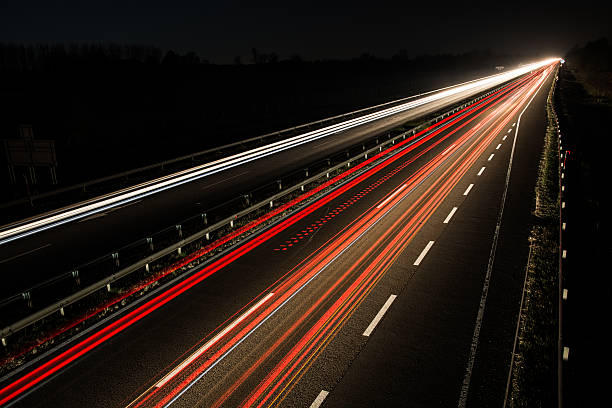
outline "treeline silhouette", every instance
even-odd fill
[[[498,55],[488,52],[409,57],[407,51],[400,51],[392,58],[383,59],[367,53],[350,60],[307,61],[296,55],[280,58],[276,53],[253,50],[251,55],[225,65],[214,64],[193,52],[179,53],[148,46],[109,44],[0,44],[0,139],[18,137],[19,124],[32,124],[35,138],[55,140],[58,160],[57,172],[60,185],[66,185],[106,175],[311,121],[494,73],[497,65],[511,65],[530,60],[527,56]],[[4,201],[24,194],[23,186],[5,188]],[[0,170],[1,184],[8,184],[8,174]],[[48,188],[43,173],[38,191]],[[6,169],[4,154],[0,154],[0,168]]]
[[[607,38],[600,38],[600,39],[588,42],[583,46],[576,45],[567,53],[566,58],[569,65],[578,70],[577,74],[585,83],[590,93],[597,98],[612,98],[612,46]]]

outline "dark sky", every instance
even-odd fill
[[[173,49],[183,52],[192,50],[216,63],[230,62],[239,54],[247,62],[253,46],[262,52],[275,52],[282,58],[296,53],[307,59],[353,57],[365,52],[388,57],[400,49],[407,49],[409,54],[468,51],[475,49],[489,49],[499,52],[518,52],[560,55],[574,44],[604,36],[610,36],[610,6],[605,2],[575,1],[569,6],[561,6],[561,2],[542,3],[518,1],[494,1],[483,3],[456,1],[450,6],[444,2],[423,0],[414,5],[409,1],[319,1],[233,1],[138,0],[56,1],[7,0],[0,3],[0,42],[51,42],[102,41],[156,45],[164,49]]]

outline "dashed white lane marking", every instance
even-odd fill
[[[310,406],[310,408],[319,408],[329,393],[328,391],[322,390]]]
[[[497,145],[496,150],[497,150],[501,147],[501,143]]]
[[[453,208],[447,216],[443,222],[444,223],[446,224],[449,223],[450,220],[456,211],[457,211],[458,207],[453,207]]]
[[[569,347],[564,347],[563,352],[563,361],[568,361],[569,357]]]
[[[470,184],[467,188],[463,194],[465,196],[467,196],[472,188],[473,188],[474,184]]]
[[[235,320],[229,325],[201,347],[188,358],[164,377],[159,382],[155,384],[155,387],[160,388],[173,378],[173,377],[199,357],[213,345],[226,334],[239,324],[275,294],[270,292],[268,295],[264,297],[237,319]]]
[[[566,229],[566,225],[565,221],[562,225],[562,230],[565,230]]]
[[[491,154],[488,159],[488,161],[491,161],[494,156],[494,154]]]
[[[508,133],[510,133],[512,130],[513,129],[508,129]]]
[[[567,250],[563,250],[562,254],[562,258],[565,259],[566,259],[567,255]]]
[[[454,143],[446,149],[442,154],[442,156],[444,155],[455,146],[455,143]]]
[[[516,124],[516,122],[512,124],[512,126],[513,128]]]
[[[568,294],[568,289],[563,289],[563,300],[567,300]]]
[[[408,185],[404,184],[400,187],[394,192],[386,199],[380,204],[375,208],[379,209],[382,207],[400,192]]]
[[[477,176],[481,176],[485,169],[484,165],[477,174]]]
[[[502,140],[505,141],[507,137],[507,135],[505,135]]]
[[[544,85],[544,81],[538,88],[519,115],[512,145],[503,194],[492,245],[480,302],[475,324],[470,351],[457,407],[462,408],[466,407],[472,372],[476,355],[483,318],[492,272],[501,223],[503,216],[507,193],[512,167],[513,160],[520,123],[521,118],[523,114]]]
[[[434,241],[429,241],[429,242],[423,250],[419,256],[414,263],[415,266],[418,266],[424,258],[434,243]]]
[[[385,303],[376,315],[370,324],[363,333],[363,336],[369,336],[373,331],[382,318],[389,308],[397,296],[392,293]]]

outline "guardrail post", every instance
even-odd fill
[[[6,347],[7,345],[6,337],[5,339],[3,336],[2,341],[2,345]]]
[[[150,269],[149,264],[148,262],[145,266],[145,268],[146,272],[150,272]]]
[[[243,197],[243,198],[245,202],[245,207],[249,207],[250,205],[250,196],[247,194],[246,193]]]
[[[304,189],[304,185],[301,185],[301,190],[303,193]]]
[[[60,307],[59,311],[60,311],[61,316],[65,316],[65,312],[63,307]]]
[[[281,180],[277,180],[279,190],[282,190],[282,182]]]
[[[368,156],[368,155],[366,152],[364,155],[364,159],[367,160]]]
[[[116,253],[112,253],[112,259],[116,260],[115,261],[115,266],[118,268],[120,265],[119,256],[118,252],[114,252]]]
[[[110,283],[107,283],[106,287],[108,292],[112,291],[111,290],[111,286]]]
[[[204,225],[207,225],[207,215],[206,213],[202,213],[202,218]]]
[[[308,178],[309,176],[309,171],[307,167],[305,170],[305,177]]]
[[[75,277],[75,281],[78,287],[79,285],[80,287],[80,282],[79,271],[77,270],[73,270],[71,273],[73,277],[74,279]]]
[[[234,221],[232,220],[230,220],[230,228],[233,228],[234,226]]]
[[[211,240],[210,239],[210,234],[207,232],[205,236],[207,241]]]
[[[147,242],[152,253],[154,250],[153,239],[152,237],[148,237],[147,239],[146,237],[146,242]]]
[[[178,235],[181,240],[183,236],[182,230],[182,226],[179,224],[175,226],[176,230],[178,231]]]
[[[32,306],[32,303],[31,296],[30,292],[23,292],[22,295],[23,299],[26,300],[26,303],[29,308],[33,307]]]

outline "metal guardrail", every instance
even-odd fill
[[[416,134],[418,130],[434,124],[464,108],[492,94],[505,86],[503,84],[473,99],[420,124],[412,129],[380,143],[374,147],[360,153],[342,162],[300,182],[251,206],[197,232],[137,261],[122,269],[16,322],[2,329],[0,336],[4,344],[7,337],[57,312],[63,313],[63,308],[80,300],[106,287],[112,283],[172,253],[198,240],[215,231],[233,224],[237,220],[292,193],[308,184],[324,178],[329,178],[329,174],[373,153],[380,152],[386,147],[407,136]],[[0,307],[8,301],[25,299],[27,302],[31,302],[30,289],[0,302]]]
[[[33,202],[41,199],[58,195],[68,192],[78,190],[86,191],[88,187],[146,172],[157,168],[164,169],[164,167],[184,161],[194,162],[196,158],[250,143],[257,142],[263,143],[264,140],[275,137],[282,138],[282,135],[306,128],[321,126],[327,123],[342,119],[366,112],[375,110],[384,107],[402,103],[415,98],[455,87],[460,85],[453,85],[446,87],[422,93],[349,112],[281,130],[242,140],[221,146],[209,149],[175,158],[108,176],[69,186],[63,188],[0,204],[0,208],[7,208],[18,205],[29,203],[33,205]],[[461,85],[477,81],[477,79],[460,84]]]

